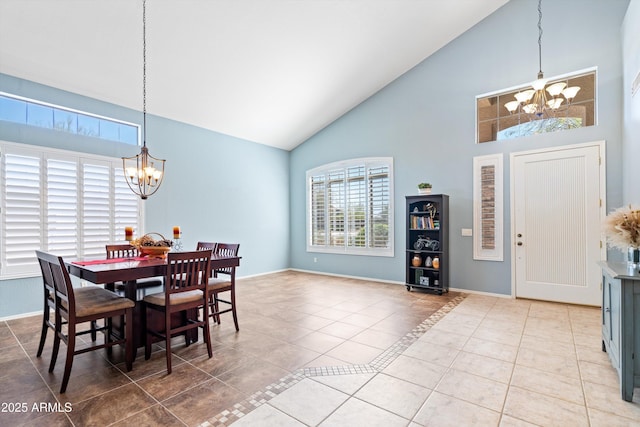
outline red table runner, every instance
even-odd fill
[[[98,259],[94,260],[78,261],[72,261],[73,264],[84,266],[102,264],[116,263],[130,261],[137,261],[149,259],[143,255],[138,257],[122,258]]]

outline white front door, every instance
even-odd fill
[[[601,302],[600,279],[601,274],[597,262],[604,258],[604,251],[601,247],[601,219],[604,214],[604,159],[604,142],[564,147],[559,147],[531,152],[511,153],[512,229],[514,284],[516,297],[599,306]]]

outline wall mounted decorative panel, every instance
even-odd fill
[[[473,213],[474,229],[473,251],[475,260],[503,261],[503,158],[503,154],[494,154],[490,155],[473,157],[474,197],[474,209]]]

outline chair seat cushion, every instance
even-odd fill
[[[226,290],[227,290],[231,288],[231,282],[229,279],[221,278],[210,278],[207,285],[209,293],[210,292]]]
[[[182,292],[170,295],[170,304],[180,304],[189,302],[200,301],[203,299],[203,294],[201,290],[194,290],[192,291]],[[161,292],[145,296],[144,301],[149,304],[160,306],[165,306],[165,293]]]
[[[122,297],[99,286],[90,286],[74,289],[75,300],[76,304],[76,316],[81,317],[90,316],[102,313],[106,313],[111,311],[134,307],[135,303],[127,298]],[[67,308],[65,303],[62,304]]]

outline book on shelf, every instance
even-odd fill
[[[410,226],[413,229],[424,229],[428,230],[439,229],[439,220],[435,219],[435,221],[432,217],[426,216],[421,216],[411,215],[410,220],[411,223]]]

